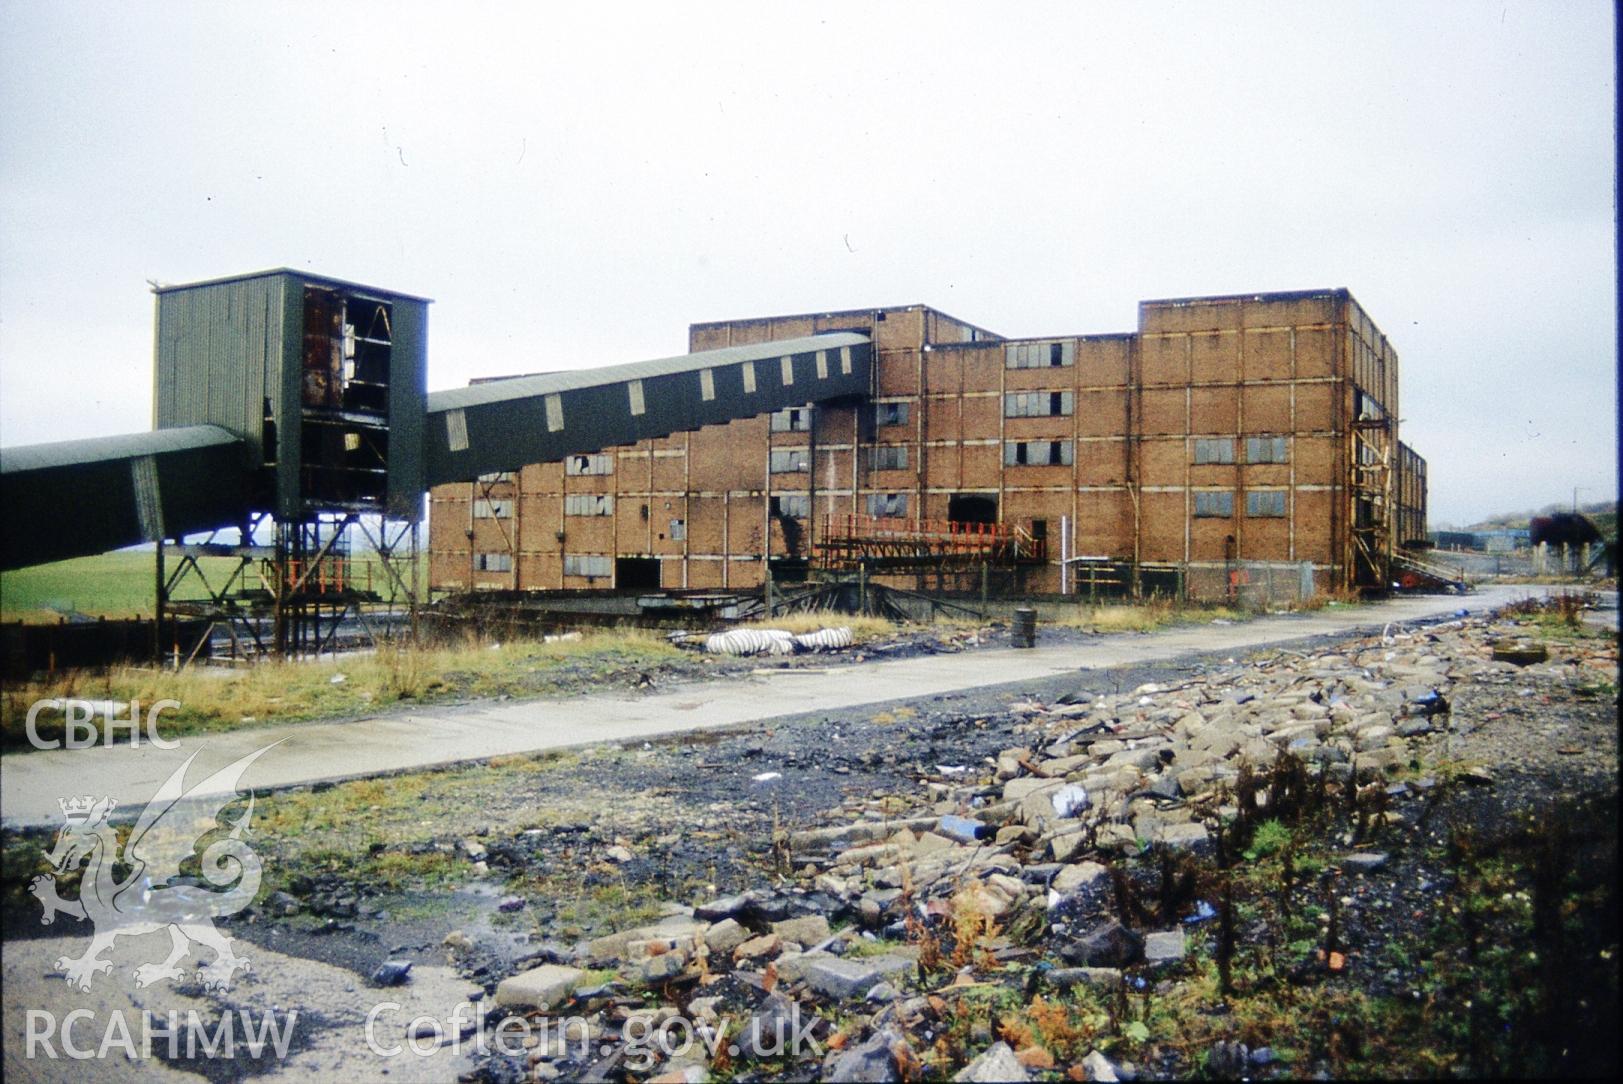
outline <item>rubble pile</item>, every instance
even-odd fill
[[[1422,770],[1453,755],[1452,743],[1484,722],[1480,705],[1551,683],[1576,689],[1616,679],[1616,642],[1578,641],[1537,660],[1502,649],[1523,639],[1517,625],[1461,612],[1453,621],[1343,642],[1326,651],[1272,651],[1257,660],[1229,661],[1180,681],[1096,696],[1078,693],[1010,703],[1025,743],[978,764],[935,766],[910,793],[854,797],[813,824],[787,830],[774,842],[781,874],[744,893],[667,906],[664,918],[566,949],[550,945],[493,987],[494,1002],[509,1014],[585,1017],[593,1039],[586,1060],[566,1043],[536,1045],[518,1071],[542,1079],[605,1072],[602,1049],[630,1057],[630,1035],[680,1019],[701,1038],[682,1054],[655,1057],[638,1076],[663,1081],[781,1075],[839,1080],[902,1080],[927,1072],[960,1080],[1019,1080],[1056,1068],[1074,1079],[1133,1079],[1132,1044],[1099,1046],[1056,1063],[1054,1050],[970,1021],[967,997],[991,988],[1031,997],[1074,990],[1119,1007],[1127,991],[1179,981],[1193,948],[1212,939],[1217,913],[1208,899],[1189,897],[1148,924],[1122,901],[1137,868],[1158,861],[1209,861],[1237,814],[1247,780],[1288,765],[1339,791],[1378,791],[1381,816],[1364,833],[1340,839],[1342,877],[1378,878],[1437,781]],[[1265,1072],[1273,1053],[1234,1042],[1211,1054],[1226,1074]],[[1459,767],[1464,781],[1491,785],[1494,765]],[[768,1036],[794,1032],[809,1040],[801,1050],[772,1045]],[[614,1060],[616,1074],[640,1067]]]

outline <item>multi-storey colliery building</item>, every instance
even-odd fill
[[[433,489],[431,501],[431,583],[439,589],[755,588],[771,568],[792,575],[810,563],[868,563],[878,573],[969,577],[989,562],[1033,592],[1176,585],[1195,597],[1219,597],[1260,574],[1289,586],[1287,593],[1385,587],[1401,544],[1425,536],[1426,462],[1399,441],[1399,362],[1388,340],[1345,289],[1144,301],[1134,333],[1010,339],[921,305],[701,323],[690,327],[689,350],[700,351],[852,330],[872,340],[874,364],[868,396],[774,412]]]

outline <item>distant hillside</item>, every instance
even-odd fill
[[[1498,514],[1462,529],[1476,531],[1481,531],[1505,528],[1526,528],[1532,517],[1571,511],[1571,503],[1552,503],[1535,511]],[[1617,524],[1618,502],[1614,500],[1579,505],[1579,511],[1590,519],[1607,538],[1617,538]]]

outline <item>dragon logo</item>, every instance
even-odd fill
[[[89,991],[95,974],[112,970],[113,963],[100,957],[121,936],[139,936],[167,928],[173,949],[163,962],[143,964],[132,971],[138,987],[186,976],[179,964],[194,942],[214,952],[213,961],[197,970],[196,978],[210,989],[228,989],[233,973],[249,970],[249,961],[233,953],[232,940],[215,929],[212,919],[237,913],[252,901],[261,883],[261,862],[246,841],[254,802],[251,793],[242,816],[221,825],[220,812],[239,799],[237,783],[250,765],[279,741],[246,755],[187,791],[183,782],[196,752],[175,770],[141,812],[122,847],[110,818],[116,804],[111,798],[59,799],[65,822],[47,856],[55,872],[34,877],[29,889],[43,904],[42,924],[52,923],[59,912],[92,922],[94,931],[90,946],[80,958],[59,957],[55,965],[78,990]],[[78,900],[65,900],[56,893],[57,878],[84,865]],[[212,836],[199,858],[197,846]],[[182,869],[195,864],[197,873]]]

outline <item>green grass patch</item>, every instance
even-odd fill
[[[155,554],[150,551],[121,551],[63,561],[0,573],[0,620],[53,623],[69,612],[112,618],[151,617],[154,607],[155,577]],[[212,582],[223,583],[237,562],[228,558],[202,558],[200,563]]]

